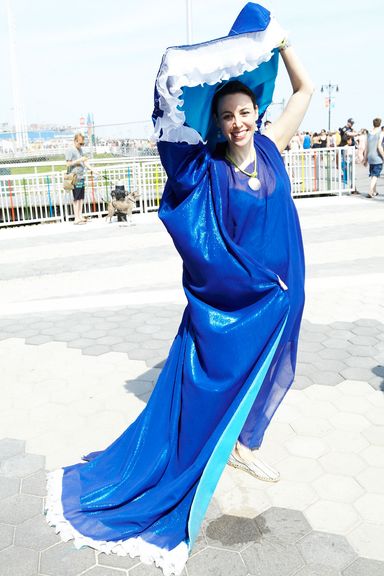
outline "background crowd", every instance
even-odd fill
[[[304,131],[296,133],[291,140],[288,149],[291,150],[299,150],[335,147],[354,146],[356,149],[356,162],[360,164],[364,164],[364,156],[367,144],[367,137],[369,130],[366,128],[361,128],[357,131],[354,127],[354,120],[350,117],[344,126],[334,131],[329,131],[322,129],[317,132],[312,132]],[[384,138],[384,127],[382,129]]]

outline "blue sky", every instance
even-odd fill
[[[16,22],[18,67],[27,122],[51,122],[78,125],[80,116],[93,112],[96,125],[128,123],[150,119],[154,81],[163,53],[167,46],[186,43],[186,0],[82,0],[66,0],[60,3],[44,0],[10,0]],[[302,128],[314,130],[327,126],[328,115],[320,88],[329,82],[340,85],[332,115],[332,126],[336,128],[344,124],[348,116],[354,116],[357,127],[370,127],[373,117],[383,115],[383,82],[381,76],[383,47],[382,32],[384,5],[382,0],[272,0],[264,2],[290,34],[291,41],[308,69],[317,89]],[[191,0],[193,41],[198,42],[226,35],[238,13],[245,4],[244,0]],[[2,72],[2,88],[0,92],[0,122],[12,121],[12,105],[6,8],[6,0],[0,0],[0,68]],[[284,70],[281,66],[274,99],[278,103],[289,97],[290,91]],[[271,117],[278,112],[279,106],[271,110]],[[132,124],[129,135],[134,135],[135,129]]]

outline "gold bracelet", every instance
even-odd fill
[[[291,44],[288,39],[289,38],[284,38],[280,44],[279,46],[279,50],[280,52],[283,51],[291,46]]]

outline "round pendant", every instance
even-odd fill
[[[251,189],[255,191],[259,190],[261,186],[260,180],[256,177],[251,177],[248,182],[248,184]]]

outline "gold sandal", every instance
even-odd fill
[[[248,473],[254,477],[260,480],[268,482],[278,482],[280,479],[280,474],[279,472],[263,462],[258,458],[256,458],[252,461],[246,461],[239,456],[232,453],[228,461],[228,465],[241,470]]]

